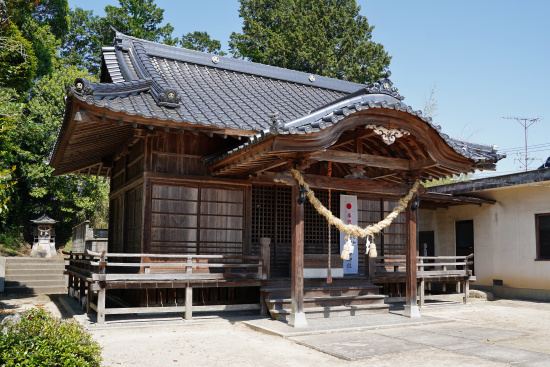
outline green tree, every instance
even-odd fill
[[[181,43],[181,47],[189,49],[224,56],[227,54],[221,50],[221,45],[220,41],[211,39],[207,32],[196,31],[182,36]]]
[[[142,39],[174,45],[179,42],[177,38],[172,38],[173,27],[169,23],[161,27],[164,10],[157,7],[152,0],[119,0],[119,7],[109,5],[105,7],[105,17],[95,16],[91,10],[84,10],[78,7],[68,12],[70,21],[68,34],[64,38],[60,53],[65,64],[78,66],[86,70],[92,75],[99,75],[101,63],[101,46],[112,46],[114,35],[112,28],[129,35]]]
[[[64,86],[74,81],[78,77],[84,77],[88,74],[75,66],[57,69],[49,75],[38,80],[30,92],[27,107],[27,116],[19,126],[11,132],[9,138],[17,148],[5,154],[5,164],[17,166],[12,175],[18,182],[12,187],[13,192],[8,207],[10,215],[2,218],[4,228],[16,228],[29,238],[30,231],[29,221],[40,215],[42,211],[47,211],[50,216],[60,221],[58,235],[59,243],[64,243],[70,236],[72,227],[85,219],[90,219],[94,225],[105,226],[108,206],[108,183],[102,178],[86,178],[70,175],[52,177],[52,168],[47,165],[47,160],[55,142],[57,132],[63,119],[65,105],[63,99],[65,93]]]
[[[102,33],[100,27],[100,17],[93,14],[93,10],[85,10],[79,7],[74,8],[69,11],[69,31],[63,42],[60,53],[63,64],[77,66],[84,70],[87,70],[89,74],[94,75],[99,74],[100,70],[102,38]]]
[[[18,148],[11,138],[14,130],[18,128],[18,123],[23,114],[24,104],[19,101],[19,98],[14,90],[4,88],[0,90],[0,216],[4,216],[7,214],[8,204],[14,185],[18,182],[13,179],[12,174],[16,168],[15,166],[10,166],[8,162],[7,157]]]
[[[252,61],[361,83],[371,82],[382,77],[390,62],[391,58],[381,45],[371,40],[373,27],[369,25],[366,17],[359,14],[360,8],[354,0],[240,0],[241,5],[239,13],[244,20],[242,33],[232,32],[229,45],[231,52],[235,57],[247,59]]]
[[[0,86],[8,88],[12,88],[20,92],[24,92],[30,88],[33,80],[36,75],[38,68],[38,61],[34,54],[32,43],[25,39],[15,24],[9,24],[2,31],[0,35]]]
[[[106,32],[102,41],[107,42],[106,44],[112,43],[113,35],[109,27],[111,26],[124,33],[138,38],[173,45],[177,44],[177,39],[172,38],[173,27],[168,23],[163,26],[159,26],[163,21],[164,10],[159,8],[155,5],[154,0],[119,0],[120,7],[111,6],[109,5],[104,8],[106,15],[101,21],[102,27]]]

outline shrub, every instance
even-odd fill
[[[0,327],[0,365],[7,366],[100,366],[101,359],[100,354],[101,349],[98,343],[92,339],[91,335],[84,330],[82,326],[73,320],[65,321],[51,315],[46,311],[38,309],[31,309],[26,311],[19,317],[14,316],[6,318]]]

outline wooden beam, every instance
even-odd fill
[[[329,161],[341,163],[349,163],[368,166],[394,169],[401,170],[410,170],[410,161],[406,159],[381,156],[355,153],[331,150],[319,151],[312,154],[310,159],[320,161]]]
[[[358,153],[347,152],[331,150],[321,151],[312,154],[311,159],[319,161],[329,161],[343,163],[354,164],[366,166],[408,171],[413,170],[418,170],[436,165],[435,159],[426,159],[418,161],[414,161],[406,159]]]
[[[379,181],[375,181],[348,179],[309,174],[303,174],[304,179],[309,186],[313,188],[328,189],[375,194],[403,195],[407,194],[410,189],[408,185],[402,184]],[[296,182],[290,172],[277,173],[265,172],[255,178],[251,182],[274,183],[274,182],[289,185],[296,185]],[[426,188],[420,187],[419,193],[427,192]]]

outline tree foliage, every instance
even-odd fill
[[[154,4],[154,0],[119,0],[119,7],[109,5],[104,8],[106,16],[101,19],[104,29],[110,33],[109,26],[111,26],[123,33],[142,39],[173,45],[178,41],[172,38],[173,27],[168,23],[163,26],[159,26],[163,22],[164,14],[164,10],[159,8]],[[107,41],[112,41],[112,32],[107,37]]]
[[[38,62],[35,56],[32,43],[23,37],[17,26],[11,24],[6,26],[2,32],[0,38],[0,84],[5,88],[11,88],[21,92],[28,90],[31,86],[38,69]]]
[[[182,36],[181,43],[181,47],[193,50],[224,56],[227,54],[223,51],[221,51],[221,45],[220,41],[212,39],[207,32],[196,31]]]
[[[381,78],[391,59],[381,44],[371,41],[373,26],[369,25],[366,17],[359,14],[360,8],[354,0],[240,0],[241,5],[239,13],[243,20],[242,33],[232,32],[229,45],[231,53],[236,57],[252,61],[360,83],[371,82]]]
[[[52,169],[47,162],[63,117],[64,109],[65,84],[72,84],[76,77],[88,77],[86,72],[76,67],[66,67],[59,56],[60,39],[66,35],[68,3],[63,0],[53,0],[34,2],[15,0],[7,4],[0,0],[0,66],[0,233],[7,233],[15,237],[25,236],[30,241],[30,221],[45,211],[60,222],[58,238],[61,244],[71,236],[71,227],[88,218],[100,226],[106,226],[108,201],[108,183],[101,178],[91,178],[81,179],[74,176],[51,177]]]
[[[77,7],[69,12],[70,24],[69,31],[65,38],[60,52],[63,60],[66,64],[78,66],[86,70],[92,75],[98,75],[100,71],[101,53],[101,46],[112,46],[114,35],[112,28],[124,33],[141,39],[175,45],[180,41],[172,36],[174,28],[168,23],[162,26],[164,10],[157,7],[153,0],[119,0],[119,6],[109,5],[105,7],[105,17],[95,16],[91,10],[86,10]]]

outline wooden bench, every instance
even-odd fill
[[[89,314],[93,308],[97,313],[97,323],[105,323],[105,315],[116,314],[184,312],[186,319],[191,319],[193,310],[202,311],[218,311],[260,308],[260,304],[242,305],[192,306],[193,287],[261,286],[261,280],[266,277],[265,270],[261,257],[251,256],[204,255],[155,254],[101,253],[89,251],[85,254],[67,253],[70,257],[65,273],[69,275],[69,294],[82,300],[83,294],[87,292],[86,309]],[[155,307],[137,307],[105,308],[106,289],[149,289],[151,288],[185,288],[185,306]],[[97,292],[97,303],[93,304],[94,292]]]
[[[456,283],[457,287],[457,293],[463,293],[464,295],[463,301],[467,304],[469,295],[469,282],[475,281],[469,266],[473,264],[473,254],[466,256],[425,256],[417,257],[417,276],[419,300],[419,307],[424,306],[426,295],[425,297],[426,284],[437,282],[445,284],[451,282]],[[391,256],[382,256],[375,258],[368,258],[366,276],[375,284],[404,283],[406,275],[406,260],[405,255],[393,255]],[[462,285],[462,292],[460,290],[460,285]]]

